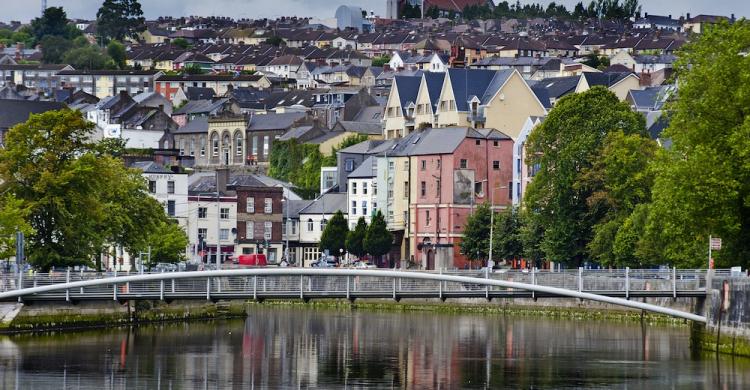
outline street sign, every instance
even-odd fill
[[[722,239],[720,238],[716,238],[712,237],[711,239],[710,237],[710,248],[713,250],[721,250],[722,244]]]

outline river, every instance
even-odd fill
[[[443,389],[470,388],[548,389],[577,388],[680,389],[750,389],[750,360],[690,352],[688,327],[644,326],[640,324],[493,315],[446,314],[425,312],[381,312],[253,306],[247,319],[162,324],[125,328],[0,337],[0,386],[5,389],[109,389],[322,388],[378,388]]]

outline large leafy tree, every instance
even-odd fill
[[[487,258],[489,254],[490,223],[491,219],[490,208],[488,203],[484,203],[477,206],[473,213],[468,216],[464,228],[463,236],[460,245],[460,253],[468,258],[470,261],[483,260]]]
[[[145,30],[145,20],[140,3],[136,0],[105,0],[97,13],[97,33],[102,41],[113,39],[121,41],[126,38],[135,38],[138,33]]]
[[[392,247],[393,237],[390,231],[388,231],[386,222],[382,214],[379,209],[374,216],[367,230],[364,241],[364,248],[367,253],[373,256],[379,257],[388,253]]]
[[[32,115],[29,120],[10,129],[6,135],[6,147],[0,150],[0,177],[2,181],[2,191],[13,195],[22,202],[21,207],[28,210],[27,221],[32,230],[27,245],[29,262],[44,270],[57,266],[93,265],[107,245],[119,245],[130,248],[134,247],[152,232],[159,221],[166,218],[163,208],[154,199],[147,196],[145,182],[136,171],[125,168],[122,161],[106,153],[106,149],[91,141],[92,124],[84,119],[80,112],[65,109]]]
[[[520,235],[521,233],[521,221],[518,210],[514,208],[509,208],[495,214],[494,219],[493,244],[493,259],[502,259],[506,260],[523,257],[523,246]]]
[[[72,42],[64,37],[48,35],[41,39],[40,44],[42,52],[42,62],[50,64],[55,64],[62,63],[63,58],[66,54],[73,46]]]
[[[32,231],[30,224],[27,221],[29,210],[24,206],[22,201],[18,199],[12,194],[7,194],[0,199],[0,259],[6,259],[15,255],[16,237],[16,232],[21,232],[28,236]]]
[[[525,204],[530,211],[529,217],[536,220],[530,222],[545,229],[540,246],[549,261],[579,265],[587,258],[587,245],[592,236],[592,228],[602,217],[602,213],[589,209],[588,200],[594,190],[588,186],[577,185],[583,178],[584,172],[591,168],[608,134],[618,130],[626,134],[646,134],[644,118],[640,114],[633,112],[627,104],[619,101],[615,95],[603,87],[597,86],[585,92],[569,95],[559,101],[543,123],[530,134],[527,145],[528,165],[537,165],[540,169],[527,189]]]
[[[107,46],[107,54],[117,66],[118,68],[122,69],[126,69],[126,52],[125,47],[122,43],[112,40]]]
[[[338,256],[346,249],[346,243],[347,235],[349,232],[347,222],[342,213],[339,209],[333,216],[326,226],[322,233],[319,245],[320,251],[328,250],[331,255]]]
[[[161,220],[144,242],[148,246],[139,248],[141,252],[150,249],[150,262],[146,265],[150,267],[158,263],[176,263],[185,260],[186,248],[188,244],[188,239],[184,231],[176,222],[165,220]]]
[[[651,246],[659,249],[664,259],[679,266],[706,267],[709,235],[722,237],[724,247],[716,254],[717,266],[750,265],[750,110],[750,21],[740,20],[733,24],[723,23],[711,27],[680,51],[676,65],[679,97],[671,108],[670,125],[664,134],[674,142],[671,150],[665,152],[656,167],[657,171],[646,229]]]
[[[632,241],[632,234],[639,235],[636,229],[640,224],[633,225],[641,216],[637,215],[628,221],[638,205],[650,203],[653,180],[653,170],[649,169],[658,149],[656,142],[647,137],[636,134],[627,135],[618,131],[609,134],[604,140],[604,144],[592,167],[584,171],[580,182],[576,183],[576,187],[584,187],[592,190],[587,202],[592,215],[602,215],[594,226],[592,239],[588,244],[589,255],[601,264],[611,266],[643,266],[646,262],[656,260],[652,258],[639,258],[636,254],[637,241]],[[615,251],[616,240],[620,247]]]
[[[68,21],[66,13],[62,7],[47,7],[42,16],[31,21],[31,31],[34,37],[38,41],[47,36],[53,36],[71,39],[80,34],[80,32],[73,26],[68,24]]]
[[[346,248],[349,253],[354,255],[359,258],[363,257],[366,253],[364,246],[364,241],[367,231],[367,224],[364,217],[360,217],[357,222],[355,228],[348,233],[346,240]]]
[[[65,53],[62,59],[63,62],[72,66],[77,69],[85,70],[111,69],[117,67],[116,66],[112,59],[98,47],[93,45],[85,45],[85,46],[74,48]]]

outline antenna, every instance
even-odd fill
[[[41,0],[41,11],[42,17],[47,7],[47,0]]]

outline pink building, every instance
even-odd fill
[[[456,268],[462,269],[468,267],[468,261],[460,252],[460,243],[467,218],[478,204],[490,202],[496,210],[508,207],[512,204],[512,187],[513,140],[508,136],[494,129],[450,128],[426,129],[409,152],[411,179],[409,244],[411,260],[420,264],[423,269]]]

